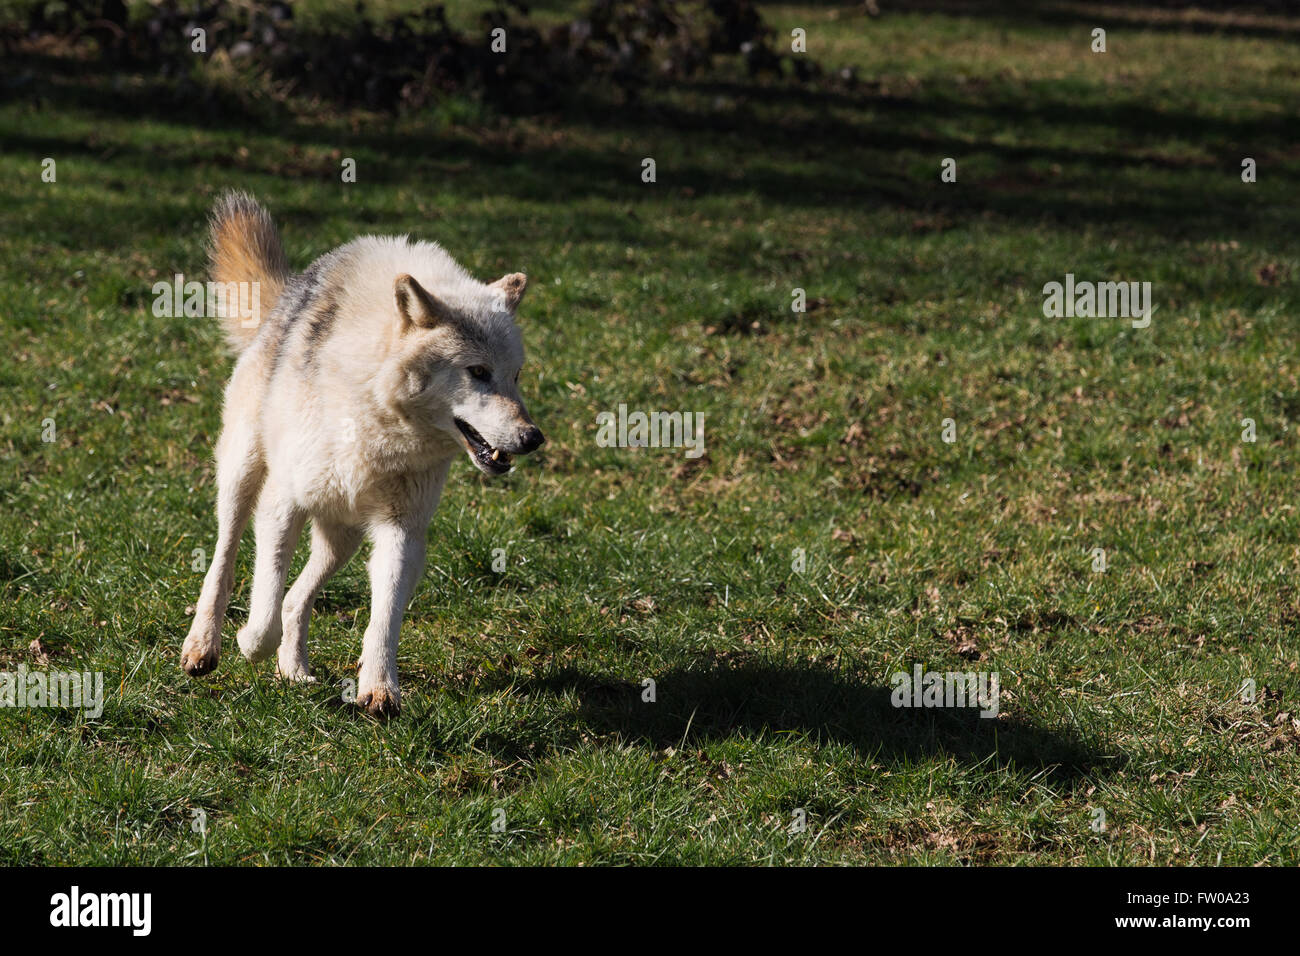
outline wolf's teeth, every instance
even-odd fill
[[[494,449],[491,457],[493,461],[498,460],[500,455],[500,449]]]

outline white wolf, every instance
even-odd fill
[[[486,285],[470,277],[438,244],[365,236],[324,255],[300,275],[290,276],[278,233],[269,215],[250,196],[232,192],[216,203],[211,220],[211,259],[217,283],[258,283],[266,318],[258,323],[228,307],[219,309],[225,335],[239,357],[226,390],[222,432],[216,449],[218,542],[182,652],[182,667],[192,676],[210,673],[219,663],[222,622],[232,586],[234,557],[243,531],[255,506],[256,557],[248,620],[236,638],[247,659],[259,662],[278,650],[277,674],[292,680],[310,680],[306,644],[311,606],[324,583],[354,554],[364,536],[371,539],[372,606],[359,664],[358,703],[374,715],[394,714],[400,706],[396,659],[401,619],[423,569],[427,528],[454,458],[462,448],[481,471],[495,476],[512,470],[512,455],[530,453],[545,441],[524,407],[516,384],[524,355],[514,317],[527,282],[518,272]],[[310,560],[286,596],[284,590],[290,558],[308,517],[312,525]]]

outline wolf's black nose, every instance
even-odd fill
[[[526,454],[535,450],[545,443],[545,438],[541,431],[535,426],[531,426],[520,434],[519,441],[520,452]]]

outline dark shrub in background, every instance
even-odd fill
[[[808,79],[819,72],[806,58],[780,53],[752,0],[593,0],[577,18],[560,26],[538,27],[522,0],[496,0],[476,29],[457,29],[449,23],[443,5],[432,4],[413,14],[377,15],[359,1],[344,24],[308,27],[298,23],[288,3],[264,0],[186,4],[165,0],[128,11],[121,0],[11,0],[0,5],[6,19],[2,35],[9,52],[26,45],[63,41],[65,52],[163,78],[184,78],[194,71],[193,30],[205,31],[206,57],[222,54],[249,72],[259,72],[294,92],[338,104],[389,110],[422,105],[445,93],[479,95],[504,112],[523,112],[548,108],[586,88],[616,89],[626,101],[634,101],[647,86],[688,78],[710,68],[717,57],[742,57],[749,72]],[[492,52],[489,36],[496,27],[506,30],[506,53]]]

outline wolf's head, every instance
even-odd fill
[[[410,418],[454,438],[480,470],[489,475],[502,475],[513,468],[512,456],[532,452],[544,443],[544,436],[530,418],[517,387],[524,356],[521,335],[514,318],[526,286],[526,277],[516,272],[482,288],[482,294],[450,303],[441,301],[408,274],[399,275],[393,285],[400,339],[401,387],[403,412]]]

